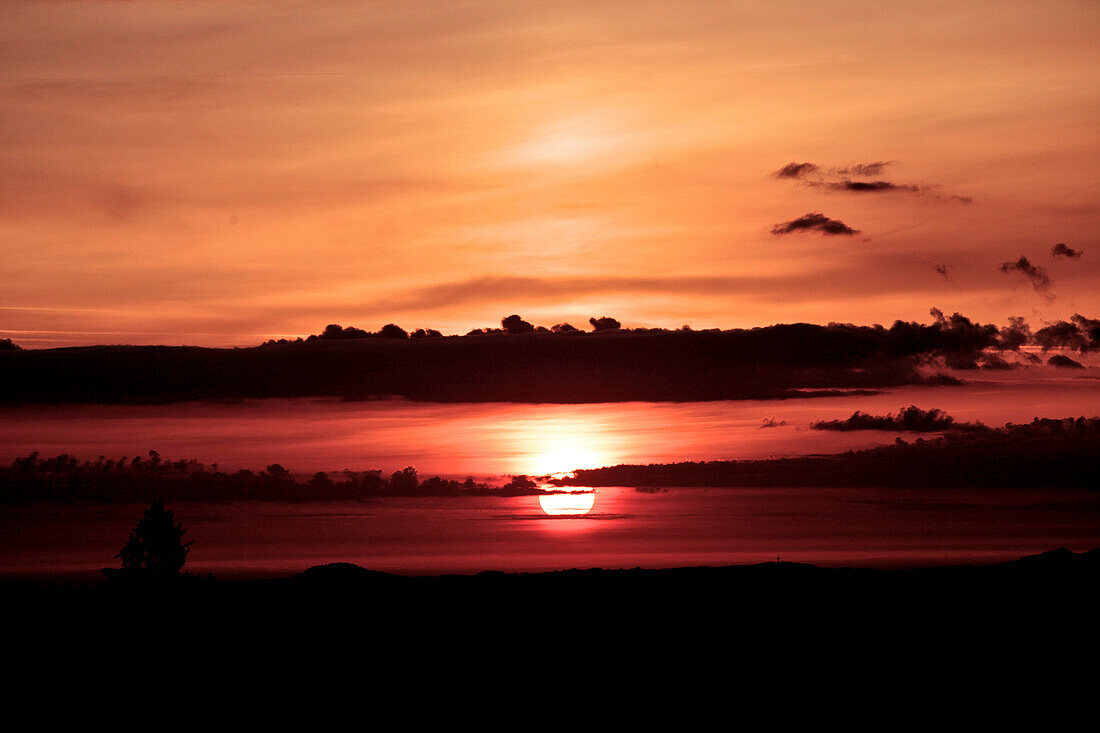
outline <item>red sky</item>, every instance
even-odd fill
[[[1095,2],[803,2],[792,4],[705,1],[403,2],[137,2],[0,2],[0,335],[28,347],[96,343],[244,344],[316,332],[332,321],[375,330],[386,322],[460,333],[516,312],[545,325],[607,314],[630,326],[748,326],[784,322],[927,320],[930,306],[996,323],[1021,314],[1033,323],[1100,312],[1097,184],[1100,8]],[[772,227],[814,211],[844,222],[858,234],[772,233]],[[1045,271],[1054,285],[1038,292],[1021,273],[998,269],[1023,255]],[[789,162],[813,162],[820,172],[802,180],[771,175]],[[849,181],[887,181],[901,188],[877,192],[837,190]],[[1051,257],[1056,242],[1084,252],[1079,259]],[[861,178],[851,166],[880,161],[889,163]]]

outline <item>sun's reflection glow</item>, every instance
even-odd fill
[[[596,491],[592,490],[583,492],[569,493],[556,493],[539,495],[540,506],[546,514],[554,516],[580,516],[589,513],[594,506]]]

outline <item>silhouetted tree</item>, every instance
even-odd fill
[[[408,467],[392,474],[390,482],[390,488],[393,493],[398,494],[415,494],[419,486],[418,475],[416,469],[412,467]]]
[[[562,323],[560,324],[555,324],[551,330],[556,333],[569,332],[574,332],[578,330],[577,328],[568,323]]]
[[[372,334],[362,329],[354,327],[342,327],[337,324],[329,324],[320,335],[310,335],[307,339],[308,341],[319,340],[338,340],[367,338],[372,336]]]
[[[18,350],[22,350],[22,348],[14,343],[11,339],[0,339],[0,351],[10,350],[13,351]]]
[[[621,323],[615,318],[605,316],[598,318],[590,318],[589,321],[595,331],[618,330],[621,328]]]
[[[517,315],[511,315],[502,319],[501,323],[502,327],[507,333],[512,334],[529,333],[534,332],[534,326]]]
[[[333,481],[326,472],[316,472],[311,478],[308,485],[311,490],[316,491],[327,491],[332,489],[335,485]]]
[[[273,477],[286,478],[290,478],[290,472],[280,464],[276,463],[266,466],[266,472]]]
[[[512,476],[510,481],[501,488],[501,493],[506,496],[523,495],[529,494],[538,489],[538,485],[525,475]]]
[[[184,566],[192,541],[183,542],[184,528],[174,521],[174,512],[165,509],[161,501],[153,501],[135,527],[126,543],[115,557],[120,559],[124,571],[139,572],[154,578],[168,578],[178,576]]]
[[[382,327],[379,333],[383,338],[400,339],[404,339],[408,338],[408,334],[406,331],[395,324],[391,323]]]
[[[424,338],[429,338],[442,337],[440,330],[419,328],[410,334],[410,337],[415,339]]]

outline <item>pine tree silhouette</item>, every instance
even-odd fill
[[[179,523],[175,523],[173,511],[165,509],[161,501],[153,501],[135,527],[126,543],[115,557],[121,560],[123,570],[146,575],[156,578],[168,578],[178,576],[184,566],[192,541],[183,542],[183,536],[186,532]]]

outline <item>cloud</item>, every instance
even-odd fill
[[[1044,268],[1032,264],[1025,256],[1021,256],[1016,262],[1004,262],[999,268],[1002,273],[1009,274],[1015,272],[1019,273],[1029,280],[1034,290],[1049,300],[1054,300],[1055,297],[1052,292],[1053,282]]]
[[[933,264],[933,270],[946,280],[953,283],[954,281],[950,274],[948,264],[939,263],[941,264]]]
[[[772,235],[780,235],[806,231],[819,231],[825,235],[845,235],[850,236],[861,231],[851,228],[840,220],[832,219],[818,212],[812,212],[795,219],[775,226],[771,230]]]
[[[1064,243],[1059,242],[1052,247],[1051,254],[1052,257],[1056,258],[1060,256],[1073,259],[1080,258],[1083,253],[1081,250],[1075,250]]]
[[[881,174],[882,169],[889,163],[884,161],[879,161],[871,163],[863,163],[841,168],[833,167],[825,169],[811,162],[791,162],[774,172],[773,176],[777,178],[793,178],[800,179],[812,176],[822,177],[849,176],[867,177]]]
[[[889,163],[887,160],[868,163],[861,163],[848,166],[823,168],[811,162],[791,162],[773,173],[773,177],[784,179],[795,179],[805,186],[833,191],[852,193],[905,193],[919,195],[937,201],[956,201],[966,204],[972,203],[972,197],[955,195],[944,196],[936,191],[938,186],[921,186],[879,179],[873,180],[855,180],[879,176]]]
[[[791,162],[774,172],[773,176],[777,178],[800,178],[806,175],[815,173],[820,169],[815,164],[807,162],[801,163]]]
[[[920,188],[914,185],[898,184],[883,180],[871,181],[855,181],[846,179],[833,182],[826,182],[811,185],[819,185],[834,190],[861,193],[892,192],[902,191],[916,193]]]
[[[872,176],[879,175],[884,168],[889,165],[889,161],[878,161],[870,163],[856,164],[849,167],[832,169],[841,175]]]

